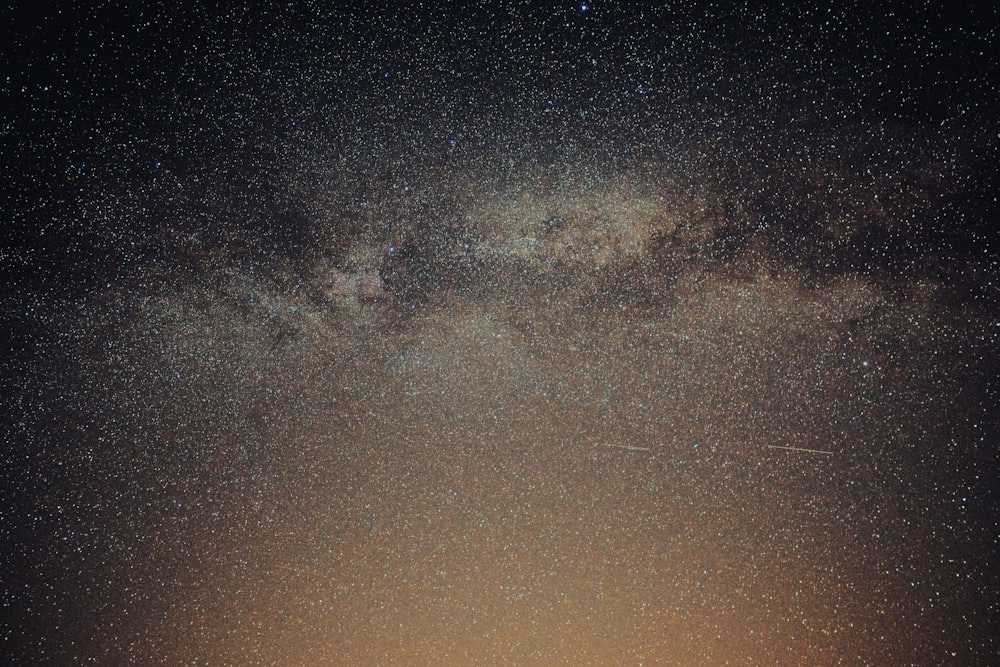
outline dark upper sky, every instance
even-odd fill
[[[6,151],[12,172],[10,245],[59,246],[40,261],[58,263],[50,277],[59,282],[67,248],[74,263],[146,240],[152,227],[163,224],[164,207],[220,205],[237,207],[295,206],[246,183],[257,177],[276,181],[282,164],[322,156],[355,169],[380,169],[392,178],[422,179],[421,170],[433,164],[456,169],[467,161],[521,162],[609,169],[635,161],[670,161],[681,169],[706,168],[749,188],[758,171],[766,180],[801,179],[800,168],[830,170],[834,161],[876,179],[892,177],[892,170],[918,168],[934,142],[969,143],[976,169],[994,169],[982,141],[996,142],[989,125],[996,116],[995,12],[853,8],[721,8],[699,5],[648,7],[598,3],[490,3],[467,7],[394,5],[387,9],[313,9],[308,4],[220,12],[99,7],[89,11],[40,6],[7,22],[11,34],[4,89]],[[986,191],[975,193],[979,207],[992,205]],[[981,230],[963,241],[982,244]],[[787,185],[775,185],[779,197],[787,197]]]
[[[496,2],[391,4],[386,8],[306,3],[224,9],[32,5],[5,16],[2,91],[3,184],[0,400],[4,422],[0,503],[0,652],[23,664],[986,664],[997,661],[997,347],[1000,331],[996,193],[1000,121],[995,8],[772,5]]]

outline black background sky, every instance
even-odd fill
[[[1000,334],[997,9],[955,3],[831,4],[595,3],[294,3],[218,8],[33,3],[4,13],[2,98],[3,214],[0,242],[3,450],[0,503],[0,651],[17,664],[985,664],[997,661],[997,345]]]

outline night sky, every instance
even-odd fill
[[[968,10],[963,2],[756,5],[594,2],[389,3],[389,8],[312,1],[224,9],[170,4],[168,9],[38,2],[3,12],[0,124],[3,193],[0,238],[0,652],[6,664],[195,665],[1000,665],[1000,204],[1000,66],[997,9]]]

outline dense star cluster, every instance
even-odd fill
[[[1000,660],[1000,491],[1000,256],[1000,101],[996,10],[901,7],[621,3],[595,2],[300,3],[234,8],[38,8],[9,16],[0,114],[4,172],[0,307],[0,596],[0,652],[10,664],[438,664],[644,664],[648,665],[993,664]]]

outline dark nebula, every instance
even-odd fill
[[[3,183],[0,400],[3,440],[0,474],[0,652],[6,664],[197,665],[875,665],[1000,664],[998,472],[1000,300],[1000,102],[996,10],[863,3],[774,6],[595,2],[388,3],[294,3],[234,8],[35,5],[6,14],[2,119]]]

